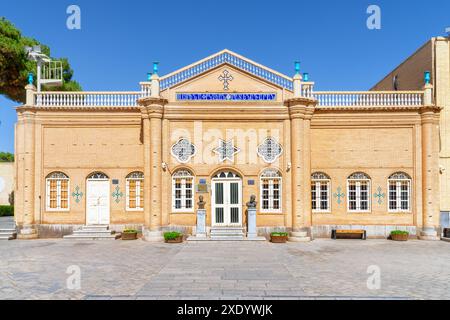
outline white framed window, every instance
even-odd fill
[[[260,179],[260,208],[262,213],[281,213],[282,208],[281,204],[282,198],[282,178],[281,174],[278,170],[274,169],[267,169],[262,172]]]
[[[194,194],[193,190],[194,184],[194,176],[190,171],[186,170],[178,170],[173,174],[172,179],[172,208],[173,212],[194,212]]]
[[[370,199],[371,189],[371,179],[367,174],[360,172],[352,174],[348,177],[347,182],[347,206],[349,212],[371,212],[371,203]]]
[[[330,199],[331,181],[330,177],[324,173],[320,172],[312,173],[311,180],[311,189],[312,211],[315,212],[331,212],[331,203]]]
[[[69,186],[69,177],[65,174],[61,172],[53,172],[47,176],[46,181],[46,211],[69,211]]]
[[[388,179],[388,212],[411,212],[411,182],[412,180],[408,174],[402,172],[398,172],[391,175]]]
[[[141,172],[131,172],[126,178],[126,211],[143,211],[144,207],[144,174]]]

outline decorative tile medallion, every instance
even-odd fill
[[[279,144],[276,140],[271,137],[267,137],[262,144],[258,146],[257,153],[266,163],[271,163],[276,162],[277,158],[281,156],[283,150],[281,144]]]
[[[219,155],[219,162],[223,162],[228,159],[229,161],[233,162],[234,160],[234,155],[241,151],[240,150],[240,149],[234,146],[234,140],[226,141],[220,139],[219,142],[219,147],[216,148],[212,151]]]
[[[189,140],[182,138],[184,139],[181,139],[176,143],[172,146],[171,151],[172,155],[181,163],[185,163],[189,162],[191,158],[195,155],[196,151],[195,145],[193,145]]]

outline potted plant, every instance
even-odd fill
[[[271,242],[274,243],[286,243],[288,239],[288,233],[284,232],[273,232],[270,234]]]
[[[392,231],[390,235],[391,239],[391,240],[396,241],[407,241],[409,236],[409,232],[405,231],[396,230]]]
[[[121,240],[135,240],[137,239],[137,235],[138,231],[134,229],[128,228],[127,228],[123,230],[121,238],[123,239]]]
[[[171,232],[165,232],[164,234],[164,238],[166,243],[181,243],[183,240],[183,234],[179,232],[173,231]]]

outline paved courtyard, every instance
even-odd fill
[[[399,243],[382,240],[359,241],[355,240],[316,240],[310,243],[272,244],[268,242],[213,242],[173,244],[149,243],[142,241],[73,242],[66,240],[45,240],[23,241],[0,242],[0,299],[263,299],[315,299],[319,298],[336,299],[384,298],[397,299],[450,299],[450,243],[413,241]],[[80,289],[70,290],[66,286],[69,266],[77,266],[81,272]],[[369,266],[378,266],[380,273],[380,289],[368,289],[367,280],[374,273],[368,273]]]

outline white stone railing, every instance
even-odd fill
[[[382,91],[374,92],[376,91],[360,92],[329,92],[309,91],[305,96],[314,98],[318,100],[318,106],[329,107],[356,106],[419,106],[424,104],[424,91]]]
[[[140,82],[141,90],[141,97],[150,97],[151,95],[151,82]]]
[[[370,91],[364,92],[325,92],[313,91],[311,86],[305,86],[301,89],[303,97],[313,98],[318,100],[318,106],[326,107],[365,106],[419,106],[424,104],[424,91],[386,91],[374,92]],[[48,92],[34,93],[34,104],[37,106],[44,106],[67,107],[71,106],[80,107],[102,107],[106,106],[129,107],[138,107],[137,99],[149,96],[151,92],[149,83],[141,83],[141,92]]]
[[[50,92],[35,93],[35,106],[53,106],[57,107],[66,106],[93,107],[115,106],[120,107],[133,107],[138,106],[137,100],[144,95],[140,92]]]

